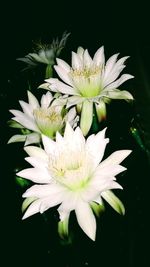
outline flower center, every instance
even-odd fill
[[[53,138],[56,132],[61,130],[63,126],[63,120],[61,114],[61,112],[56,110],[56,107],[52,107],[48,108],[43,108],[35,109],[33,112],[33,114],[34,116],[38,127],[42,133],[52,138]]]
[[[94,66],[92,67],[85,67],[82,69],[75,69],[70,71],[70,75],[72,79],[74,85],[78,90],[80,94],[84,97],[94,97],[99,95],[101,90],[101,79],[102,67],[98,66]]]
[[[60,154],[50,160],[49,165],[49,170],[51,175],[57,184],[58,183],[59,183],[66,187],[70,190],[73,191],[79,191],[86,187],[88,183],[89,179],[89,174],[88,169],[86,165],[87,165],[83,157],[81,159],[81,157],[80,153],[67,153],[67,150],[66,153]]]

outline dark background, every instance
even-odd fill
[[[149,8],[145,2],[123,1],[118,2],[110,1],[105,2],[99,1],[83,2],[63,2],[46,1],[34,2],[16,2],[5,2],[1,10],[0,34],[1,38],[1,75],[0,90],[1,138],[1,216],[1,250],[4,262],[0,266],[9,266],[48,267],[46,266],[79,267],[87,266],[94,267],[98,266],[135,267],[140,266],[144,267],[150,265],[149,254],[149,225],[148,221],[149,209],[149,185],[150,171],[149,164],[150,132],[150,27]],[[6,145],[11,132],[6,123],[10,116],[8,109],[17,107],[18,99],[24,99],[27,90],[24,76],[20,71],[21,67],[16,58],[24,56],[32,50],[32,41],[40,38],[46,42],[51,42],[53,38],[60,37],[64,31],[72,32],[62,54],[64,58],[69,59],[70,52],[76,50],[79,45],[89,49],[92,55],[101,45],[105,46],[106,59],[119,51],[121,56],[131,55],[125,70],[135,76],[134,80],[125,83],[124,88],[130,91],[135,99],[134,105],[130,106],[123,102],[119,103],[114,101],[108,109],[108,133],[111,137],[112,143],[112,151],[119,149],[132,149],[133,153],[127,161],[128,172],[121,177],[121,184],[125,187],[123,192],[118,192],[126,207],[126,215],[122,218],[106,205],[106,211],[98,221],[97,239],[95,243],[86,238],[72,218],[70,226],[74,234],[74,241],[72,245],[62,245],[57,235],[57,214],[53,210],[47,214],[51,222],[45,223],[44,218],[39,215],[34,216],[23,222],[21,218],[22,189],[15,183],[13,171],[16,165],[22,164],[22,145]],[[129,131],[131,121],[134,116],[141,130],[141,136],[148,152],[142,150]]]

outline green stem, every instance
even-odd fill
[[[53,76],[53,72],[52,67],[49,63],[49,65],[47,65],[45,73],[45,78],[48,79],[46,78],[51,78]]]

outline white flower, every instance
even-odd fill
[[[22,58],[18,58],[17,60],[21,61],[27,64],[27,66],[24,70],[32,68],[34,68],[39,65],[39,63],[45,64],[47,65],[46,69],[45,78],[53,77],[52,76],[52,66],[54,65],[55,61],[55,59],[60,53],[64,47],[70,33],[68,33],[64,32],[61,39],[60,38],[60,42],[58,38],[57,38],[53,40],[51,44],[44,44],[40,42],[34,43],[35,46],[34,53],[30,53],[26,55],[26,56]]]
[[[59,102],[59,98],[54,100],[54,99],[50,92],[48,92],[42,96],[41,101],[41,106],[35,96],[28,90],[28,98],[29,104],[23,101],[19,101],[22,108],[23,112],[16,110],[9,110],[15,116],[11,119],[20,124],[25,128],[33,132],[23,135],[16,135],[11,138],[7,143],[26,141],[25,144],[26,145],[33,143],[39,143],[40,141],[41,134],[54,138],[57,131],[61,131],[64,127],[67,120],[68,121],[73,124],[76,115],[75,108],[70,109],[70,110],[67,114],[63,114],[63,106],[66,102],[61,99]]]
[[[58,211],[60,215],[61,226],[67,228],[67,223],[69,218],[70,212],[74,210],[79,224],[85,233],[93,240],[95,240],[96,228],[96,221],[92,210],[95,210],[95,204],[97,207],[102,204],[101,196],[118,212],[124,213],[124,209],[123,205],[115,195],[109,189],[123,189],[116,181],[115,176],[125,170],[127,169],[119,164],[130,154],[131,150],[123,150],[117,151],[110,155],[108,158],[101,162],[103,157],[106,145],[109,141],[105,136],[105,129],[94,135],[89,136],[86,141],[79,127],[77,127],[74,131],[68,123],[67,123],[63,137],[57,132],[55,141],[45,136],[42,137],[44,149],[38,147],[32,146],[25,147],[25,151],[28,153],[29,157],[25,158],[33,167],[20,171],[17,175],[39,184],[40,185],[34,185],[26,191],[23,195],[27,200],[24,205],[28,207],[28,201],[30,205],[24,214],[23,219],[39,212],[42,213],[52,207],[60,204]]]
[[[72,66],[70,67],[66,62],[61,59],[57,59],[57,63],[54,67],[57,73],[63,82],[62,82],[57,79],[51,78],[46,80],[47,83],[40,86],[40,87],[51,90],[55,92],[60,92],[64,94],[71,95],[68,99],[68,106],[75,105],[79,103],[83,103],[81,117],[81,122],[80,126],[85,136],[91,127],[93,114],[93,102],[95,102],[98,119],[101,120],[104,116],[106,112],[105,106],[105,102],[107,102],[111,99],[123,99],[128,100],[133,99],[132,95],[127,91],[120,91],[118,88],[120,85],[129,79],[133,78],[133,76],[128,74],[124,74],[119,78],[118,78],[121,72],[125,67],[124,62],[129,57],[124,57],[117,60],[118,54],[115,54],[108,59],[106,63],[105,62],[104,47],[99,48],[92,59],[87,50],[80,47],[78,48],[77,53],[72,52]]]

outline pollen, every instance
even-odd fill
[[[75,77],[73,78],[80,77],[89,78],[91,76],[97,75],[101,73],[102,69],[102,67],[98,66],[93,66],[95,67],[87,68],[89,67],[85,67],[82,69],[77,69],[73,70],[73,68],[70,72],[71,76]]]
[[[43,109],[41,108],[39,109],[34,110],[33,114],[34,114],[36,120],[38,121],[45,120],[43,121],[48,121],[52,123],[55,122],[60,122],[58,121],[62,120],[61,115],[60,113],[56,112],[54,108]]]

